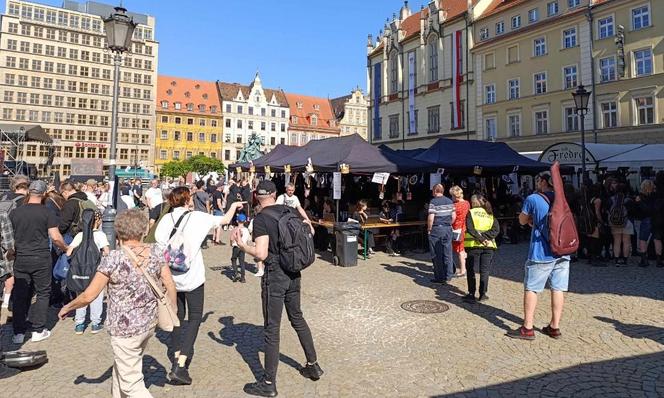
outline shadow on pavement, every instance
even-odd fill
[[[261,379],[263,375],[263,369],[259,357],[259,352],[264,352],[263,327],[247,323],[234,323],[234,316],[225,316],[218,320],[222,327],[217,337],[213,332],[208,332],[208,336],[217,343],[231,347],[235,347],[237,351],[250,369],[257,380]],[[280,361],[285,364],[299,370],[301,365],[292,358],[280,353]]]
[[[145,355],[143,358],[143,372],[145,383],[148,388],[153,385],[163,387],[167,384],[166,369],[155,358],[149,355]],[[91,378],[84,375],[79,375],[74,381],[74,385],[85,384],[102,384],[112,377],[113,366],[110,366],[106,371],[99,376],[94,378]]]
[[[594,318],[603,322],[612,324],[617,331],[628,337],[636,339],[646,338],[654,341],[664,346],[664,328],[650,325],[636,324],[628,324],[612,319],[600,316],[596,316]]]

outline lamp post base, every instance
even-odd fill
[[[105,209],[102,215],[102,230],[105,234],[108,240],[111,249],[116,249],[116,240],[114,224],[117,212],[113,207],[109,205]]]

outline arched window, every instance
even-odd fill
[[[389,70],[390,78],[390,93],[397,93],[398,89],[398,53],[395,51],[390,54],[390,72]]]
[[[438,39],[436,36],[432,36],[429,40],[428,46],[429,76],[429,83],[438,81],[438,44],[437,46]]]

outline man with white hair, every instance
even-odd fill
[[[297,210],[301,217],[305,220],[310,221],[308,216],[305,211],[301,205],[299,198],[295,194],[295,185],[291,183],[286,185],[286,192],[278,197],[275,204],[284,205]]]

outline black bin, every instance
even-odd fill
[[[360,232],[360,227],[358,223],[354,223],[335,223],[334,227],[335,241],[336,244],[334,260],[335,265],[346,267],[357,266],[358,248],[358,240],[357,238]]]

